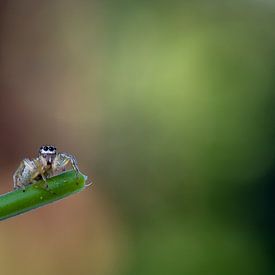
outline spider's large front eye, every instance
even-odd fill
[[[48,146],[44,146],[43,150],[46,151],[48,151]]]
[[[49,152],[50,150],[51,152],[55,150],[54,149],[51,145],[49,148]]]

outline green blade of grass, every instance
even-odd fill
[[[72,170],[63,173],[57,176],[47,179],[48,188],[45,190],[45,183],[41,181],[26,187],[25,191],[21,190],[17,190],[9,192],[0,196],[0,221],[23,213],[42,206],[63,198],[75,193],[79,192],[85,188],[85,182],[87,178],[86,176],[80,173],[78,175]]]

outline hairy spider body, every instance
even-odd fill
[[[67,153],[59,153],[54,146],[49,146],[45,145],[40,148],[38,157],[32,160],[28,159],[24,159],[20,164],[18,168],[15,172],[13,176],[14,189],[24,189],[26,186],[36,182],[37,181],[43,179],[45,182],[45,186],[48,187],[46,182],[47,178],[51,177],[61,172],[66,170],[66,166],[70,163],[75,171],[79,174],[79,169],[75,157]]]

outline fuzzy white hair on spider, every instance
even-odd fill
[[[49,145],[44,145],[40,147],[39,152],[39,153],[43,155],[46,154],[56,154],[57,151],[55,146]]]

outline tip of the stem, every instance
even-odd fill
[[[84,187],[85,185],[85,188],[91,186],[93,183],[93,181],[88,182],[90,183],[85,183]],[[85,182],[88,178],[87,176],[85,179]]]

